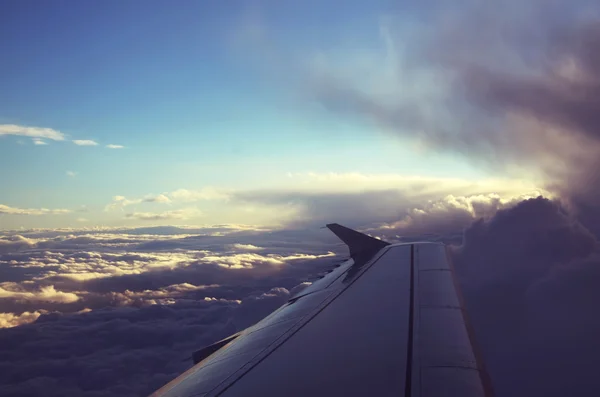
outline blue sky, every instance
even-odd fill
[[[0,65],[0,131],[0,204],[8,207],[0,217],[0,228],[117,225],[149,222],[215,223],[236,221],[237,212],[232,210],[235,200],[222,200],[221,204],[168,201],[166,207],[153,202],[136,203],[114,213],[105,209],[117,195],[136,200],[179,190],[223,189],[231,191],[295,189],[293,174],[318,174],[405,175],[472,180],[490,177],[489,173],[453,154],[422,150],[413,142],[386,133],[385,127],[362,117],[352,117],[328,108],[305,89],[315,68],[336,72],[381,95],[386,95],[386,69],[372,70],[362,82],[362,71],[391,58],[388,38],[381,29],[391,17],[401,38],[394,41],[396,48],[405,48],[402,37],[411,38],[411,29],[421,23],[428,9],[386,1],[364,2],[330,1],[284,2],[178,2],[177,6],[160,1],[105,2],[3,2],[0,12],[0,44],[4,58]],[[436,90],[435,82],[425,79],[413,82],[403,95],[421,96]],[[241,221],[260,223],[264,218],[239,204],[236,208],[246,214]],[[168,216],[182,207],[202,211],[202,216]],[[40,137],[40,128],[52,129],[62,140]],[[165,213],[165,217],[127,217],[126,213]],[[39,213],[41,208],[68,210],[63,213]],[[386,187],[377,182],[377,189],[394,188],[394,181]],[[268,220],[277,223],[277,216]]]

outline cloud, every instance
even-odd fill
[[[57,291],[53,285],[41,287],[39,291],[32,292],[30,291],[23,291],[18,284],[9,282],[7,283],[0,283],[0,299],[7,299],[5,298],[27,301],[44,301],[56,303],[70,303],[75,302],[80,299],[76,294]]]
[[[251,244],[242,244],[236,243],[231,246],[231,248],[238,250],[255,251],[265,250],[264,249],[263,247],[259,247]]]
[[[111,210],[119,208],[122,208],[129,205],[136,204],[141,202],[141,200],[130,200],[126,199],[126,197],[118,195],[119,196],[114,196],[112,202],[105,207],[105,210]]]
[[[449,236],[457,233],[461,233],[463,229],[468,227],[475,221],[480,219],[489,220],[500,210],[513,207],[523,201],[540,196],[534,192],[533,195],[523,195],[503,197],[497,194],[485,194],[469,196],[459,196],[449,195],[441,199],[428,201],[414,208],[406,210],[406,215],[397,221],[380,224],[367,230],[380,234],[385,238],[393,240],[399,234],[403,236],[412,235],[412,236],[427,235]]]
[[[82,146],[97,146],[98,144],[98,143],[92,140],[74,140],[72,141],[75,145]]]
[[[107,148],[112,149],[122,149],[125,147],[122,145],[113,144],[110,144],[106,145]]]
[[[179,189],[169,193],[169,197],[174,200],[177,200],[185,202],[190,202],[202,200],[227,200],[229,196],[227,192],[211,187],[201,189],[197,190]]]
[[[478,221],[465,230],[463,245],[453,250],[453,260],[462,288],[470,319],[474,327],[497,396],[561,396],[565,393],[583,396],[594,396],[600,388],[600,382],[588,369],[600,352],[600,347],[596,342],[596,336],[600,330],[600,322],[594,314],[596,310],[593,303],[599,298],[596,286],[600,281],[600,247],[596,238],[558,203],[541,198],[524,201],[509,209],[500,210],[492,219]],[[558,362],[571,362],[570,367],[556,366]]]
[[[483,216],[492,216],[496,210],[529,197],[536,197],[544,193],[534,190],[511,194],[507,193],[497,194],[505,188],[473,184],[443,186],[444,180],[440,178],[438,186],[417,179],[404,185],[398,184],[385,190],[372,190],[337,192],[333,191],[273,190],[245,191],[232,194],[232,202],[251,203],[278,211],[278,217],[284,224],[302,227],[322,225],[333,222],[341,223],[356,227],[378,223],[382,225],[388,225],[388,229],[406,229],[418,234],[442,225],[438,222],[443,217],[457,216],[463,220],[447,218],[448,226],[461,229],[477,218]],[[466,191],[479,192],[476,194],[460,194],[461,190]],[[427,225],[428,219],[432,221]],[[431,219],[437,216],[437,220]]]
[[[4,236],[0,237],[0,254],[2,253],[16,251],[32,247],[36,242],[35,240],[27,238],[17,234],[9,236]]]
[[[598,49],[600,30],[597,8],[586,2],[567,3],[538,1],[528,2],[509,1],[491,6],[467,0],[458,11],[454,4],[436,2],[416,21],[407,26],[404,18],[391,15],[381,20],[379,26],[373,26],[372,36],[379,34],[380,45],[353,49],[341,48],[334,51],[315,47],[293,52],[271,40],[266,22],[253,48],[266,63],[263,70],[283,78],[275,80],[312,103],[317,102],[326,111],[344,120],[370,123],[374,127],[366,130],[383,132],[424,153],[441,152],[459,156],[488,171],[539,181],[541,186],[585,213],[587,227],[600,224],[600,210],[597,198],[600,193],[600,180],[597,171],[600,155],[599,119],[597,113],[600,84]]]
[[[49,144],[45,141],[41,139],[37,138],[33,138],[32,140],[35,146],[36,145],[47,145]]]
[[[296,230],[265,231],[246,226],[218,225],[205,228],[154,227],[121,229],[97,228],[54,230],[4,231],[0,240],[13,243],[0,256],[0,326],[13,328],[0,330],[0,381],[6,394],[51,395],[147,395],[190,367],[191,352],[251,325],[284,303],[292,292],[304,287],[332,265],[335,238],[323,230],[302,231]]]
[[[148,195],[143,198],[135,199],[128,199],[124,196],[114,196],[112,202],[108,204],[105,208],[106,211],[117,209],[122,209],[128,206],[143,203],[170,203],[171,199],[167,195],[163,194],[157,195]]]
[[[74,177],[78,174],[76,172],[72,171],[66,171],[66,175],[70,177]]]
[[[163,203],[167,203],[171,202],[171,199],[165,195],[164,194],[160,194],[156,196],[150,196],[143,199],[142,198],[142,202],[150,202]]]
[[[0,313],[0,328],[8,328],[17,326],[33,322],[39,318],[45,311],[38,311],[34,312],[24,312],[19,315],[16,315],[12,313]]]
[[[65,384],[71,385],[74,394],[101,392],[116,395],[147,394],[190,367],[184,360],[190,352],[256,322],[333,265],[334,253],[346,255],[346,251],[327,230],[273,230],[266,232],[247,227],[218,226],[210,228],[177,228],[173,227],[40,230],[6,232],[0,242],[1,275],[0,324],[19,327],[2,332],[1,380],[8,390],[27,390],[35,395],[46,381],[56,383],[56,394],[65,394]],[[596,286],[600,281],[600,254],[597,239],[558,202],[540,197],[519,201],[492,195],[450,196],[424,204],[419,211],[410,210],[413,223],[372,225],[374,233],[414,233],[421,230],[456,230],[465,227],[464,242],[451,253],[484,357],[498,396],[564,395],[571,388],[581,395],[600,386],[588,370],[599,353],[594,341],[600,329],[595,313]],[[68,370],[70,364],[102,376],[97,381]],[[568,370],[548,364],[558,360],[572,363]],[[128,362],[129,373],[114,370],[118,362]],[[150,373],[152,381],[140,382],[136,378]],[[36,339],[23,337],[44,327]],[[27,351],[36,351],[35,363]]]
[[[201,215],[201,212],[197,210],[192,208],[176,210],[169,211],[159,212],[154,213],[152,212],[132,212],[125,215],[126,218],[129,218],[141,220],[158,220],[181,219],[187,219],[191,217]]]
[[[0,124],[0,135],[8,135],[25,136],[33,138],[35,144],[45,144],[36,142],[44,142],[40,139],[48,139],[57,141],[61,141],[65,140],[65,135],[59,131],[49,128],[33,127],[23,126],[11,124]]]
[[[1,204],[0,205],[0,214],[17,215],[60,215],[69,213],[72,211],[65,209],[48,209],[44,208],[38,209],[26,209],[11,207]]]

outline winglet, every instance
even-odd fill
[[[340,225],[336,223],[332,224],[327,224],[326,227],[330,230],[348,246],[350,251],[350,256],[353,257],[359,254],[370,252],[375,252],[390,244],[389,243],[369,236],[354,230]]]

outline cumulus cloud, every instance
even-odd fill
[[[33,127],[16,125],[12,124],[0,124],[0,135],[11,135],[31,137],[35,144],[46,144],[44,143],[35,143],[38,142],[43,142],[43,139],[48,139],[57,141],[61,141],[65,140],[65,136],[62,132],[49,128]]]
[[[408,234],[415,236],[429,234],[434,234],[447,237],[457,233],[461,233],[463,229],[480,219],[490,219],[500,210],[512,207],[525,200],[540,196],[533,191],[533,195],[523,195],[503,197],[497,194],[485,194],[469,196],[459,196],[449,195],[440,199],[427,201],[417,207],[406,210],[406,215],[397,221],[379,224],[375,227],[366,230],[379,233],[385,237],[392,239],[399,234],[404,236]]]
[[[112,149],[122,149],[125,147],[122,145],[113,144],[110,144],[106,145],[107,148]]]
[[[33,322],[39,318],[41,314],[45,313],[45,311],[38,311],[34,312],[24,312],[19,315],[16,315],[12,313],[0,313],[0,328],[8,328],[16,326]]]
[[[417,178],[414,183],[400,184],[384,189],[339,192],[331,191],[306,191],[295,189],[236,192],[233,196],[233,201],[253,203],[277,209],[284,224],[300,227],[323,225],[327,223],[336,222],[358,227],[379,223],[383,229],[387,225],[388,231],[392,229],[410,229],[414,233],[425,233],[442,225],[442,218],[446,217],[449,225],[460,230],[479,217],[493,215],[497,209],[530,197],[541,195],[543,191],[523,190],[515,194],[506,193],[501,187],[495,189],[491,186],[474,184],[464,189],[450,186],[419,188],[423,181]],[[468,192],[479,192],[469,195],[460,194],[461,190]],[[437,232],[443,233],[449,230],[445,229]],[[453,220],[449,217],[460,217]],[[398,221],[389,222],[394,219]]]
[[[163,203],[167,203],[171,202],[171,199],[165,195],[164,194],[160,194],[156,196],[147,197],[142,200],[142,202],[150,202]]]
[[[600,282],[600,248],[596,238],[558,203],[541,198],[524,201],[509,209],[501,209],[492,219],[478,221],[464,231],[464,243],[453,251],[454,264],[462,287],[470,317],[497,395],[502,396],[560,396],[566,394],[582,396],[594,396],[600,388],[598,378],[591,375],[589,368],[600,353],[596,338],[600,328],[593,304],[598,298],[596,285]],[[570,362],[568,368],[559,363]]]
[[[4,236],[0,237],[0,253],[15,251],[26,248],[29,248],[35,245],[35,240],[27,238],[17,234],[9,236]]]
[[[75,145],[82,146],[96,146],[99,144],[95,141],[91,140],[74,140],[72,141]]]
[[[10,207],[6,205],[0,204],[0,214],[19,215],[58,215],[70,213],[72,211],[65,209],[48,209],[44,208],[38,209],[25,209],[13,207]]]

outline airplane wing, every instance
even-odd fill
[[[277,310],[253,326],[194,353],[196,365],[157,391],[151,396],[220,396],[227,397],[250,396],[379,396],[432,397],[450,396],[477,397],[492,397],[492,388],[482,362],[479,358],[445,245],[436,243],[390,244],[336,224],[328,224],[328,228],[349,246],[351,258],[298,294]]]

